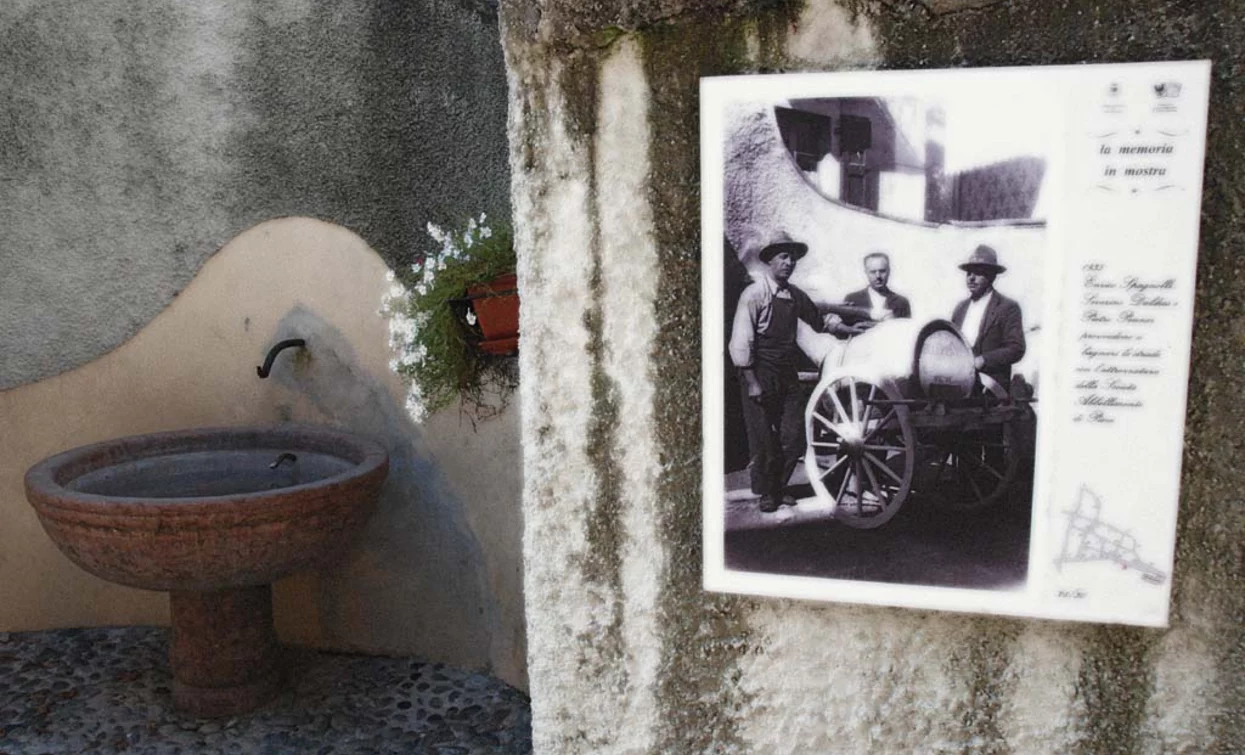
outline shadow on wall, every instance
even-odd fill
[[[300,304],[283,317],[270,340],[303,337],[309,346],[291,363],[278,362],[271,376],[292,395],[276,405],[277,420],[317,413],[329,424],[377,439],[390,452],[390,472],[376,512],[359,542],[340,563],[307,577],[297,577],[278,585],[276,598],[287,621],[280,622],[283,635],[299,641],[327,644],[339,648],[363,647],[408,652],[412,637],[420,637],[423,653],[452,664],[480,668],[489,667],[490,637],[501,631],[499,607],[489,587],[484,554],[466,518],[465,504],[454,493],[434,460],[420,452],[420,431],[381,380],[366,372],[346,338],[333,326]],[[306,633],[318,630],[318,638]]]

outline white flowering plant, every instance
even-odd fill
[[[475,346],[479,340],[472,311],[461,303],[469,287],[485,284],[515,270],[516,260],[509,227],[489,225],[484,214],[469,220],[464,228],[446,230],[429,222],[428,233],[435,243],[408,267],[388,274],[390,285],[382,306],[382,314],[388,318],[393,358],[389,366],[403,377],[408,387],[406,409],[416,421],[459,400],[461,409],[474,420],[491,417],[504,409],[517,384],[516,359],[484,353]]]

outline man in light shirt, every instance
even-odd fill
[[[979,373],[989,376],[1006,390],[1011,385],[1011,367],[1023,357],[1026,347],[1021,308],[1018,303],[994,290],[994,280],[1007,269],[998,263],[997,252],[983,243],[974,250],[967,261],[959,266],[965,272],[969,298],[956,305],[952,319],[972,348],[975,367]]]
[[[760,498],[760,511],[773,513],[783,501],[786,484],[804,451],[803,413],[806,396],[799,384],[798,368],[803,355],[795,340],[800,320],[816,331],[825,331],[824,320],[807,294],[788,282],[798,261],[808,252],[807,246],[780,232],[754,240],[754,247],[746,251],[747,256],[755,255],[761,264],[754,269],[753,282],[741,293],[733,322],[729,348],[730,357],[740,376],[745,424],[749,443],[751,488]]]
[[[911,318],[911,307],[907,298],[892,291],[888,284],[891,271],[889,257],[885,252],[876,251],[864,256],[863,265],[869,285],[861,290],[849,293],[844,300],[846,305],[868,311],[871,318],[847,327],[854,327],[860,332],[883,320],[894,318]]]

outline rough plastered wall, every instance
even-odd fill
[[[202,2],[105,0],[91,2],[14,0],[0,4],[0,265],[0,390],[58,373],[92,360],[128,339],[165,307],[211,254],[240,231],[273,217],[304,215],[336,222],[363,236],[390,265],[407,263],[426,241],[425,224],[461,223],[482,211],[501,219],[508,215],[505,84],[495,4],[489,0],[371,0],[339,4],[298,0],[206,0]]]
[[[525,557],[529,652],[536,746],[540,753],[854,753],[867,752],[1090,753],[1233,753],[1245,747],[1245,598],[1240,590],[1245,519],[1245,467],[1239,465],[1245,291],[1242,267],[1245,145],[1241,0],[1207,4],[1138,0],[803,2],[724,0],[505,0],[502,32],[510,81],[512,193],[524,294],[523,406]],[[700,402],[698,77],[702,75],[870,67],[926,67],[1121,61],[1213,57],[1215,66],[1187,447],[1171,629],[1161,631],[746,598],[703,593],[700,588]]]
[[[278,591],[278,620],[286,638],[338,648],[420,656],[494,671],[513,684],[525,685],[519,514],[518,408],[474,431],[452,408],[416,427],[402,420],[376,389],[360,398],[361,387],[386,383],[385,341],[368,341],[355,329],[333,334],[318,317],[348,309],[382,330],[375,290],[351,282],[376,281],[434,243],[424,226],[460,224],[484,211],[497,220],[509,219],[506,82],[493,0],[376,0],[342,3],[278,0],[12,1],[0,3],[0,450],[0,630],[165,621],[165,598],[111,587],[80,572],[49,547],[23,498],[20,475],[41,455],[130,432],[292,417],[346,426],[383,438],[402,461],[394,469],[404,475],[367,538],[368,560]],[[246,316],[300,298],[306,307],[288,323],[330,336],[335,349],[381,359],[368,374],[326,359],[278,392],[288,372],[257,382],[253,369],[275,331],[241,327]],[[315,233],[269,248],[247,228],[290,215],[319,218],[366,251],[346,259],[336,300],[313,305],[325,250]],[[231,255],[240,289],[223,286],[190,317],[186,297],[221,249],[245,231],[248,241]],[[165,340],[146,334],[160,323]]]

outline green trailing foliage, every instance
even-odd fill
[[[504,409],[518,384],[517,360],[512,356],[489,355],[476,348],[482,337],[475,322],[474,312],[464,298],[472,286],[486,286],[497,278],[515,271],[516,261],[511,231],[507,226],[488,226],[485,215],[469,220],[464,228],[445,230],[429,223],[428,232],[437,245],[407,268],[392,275],[391,286],[382,310],[389,320],[391,345],[396,355],[390,366],[402,376],[408,385],[407,409],[417,421],[458,401],[461,411],[473,421],[494,416]]]

